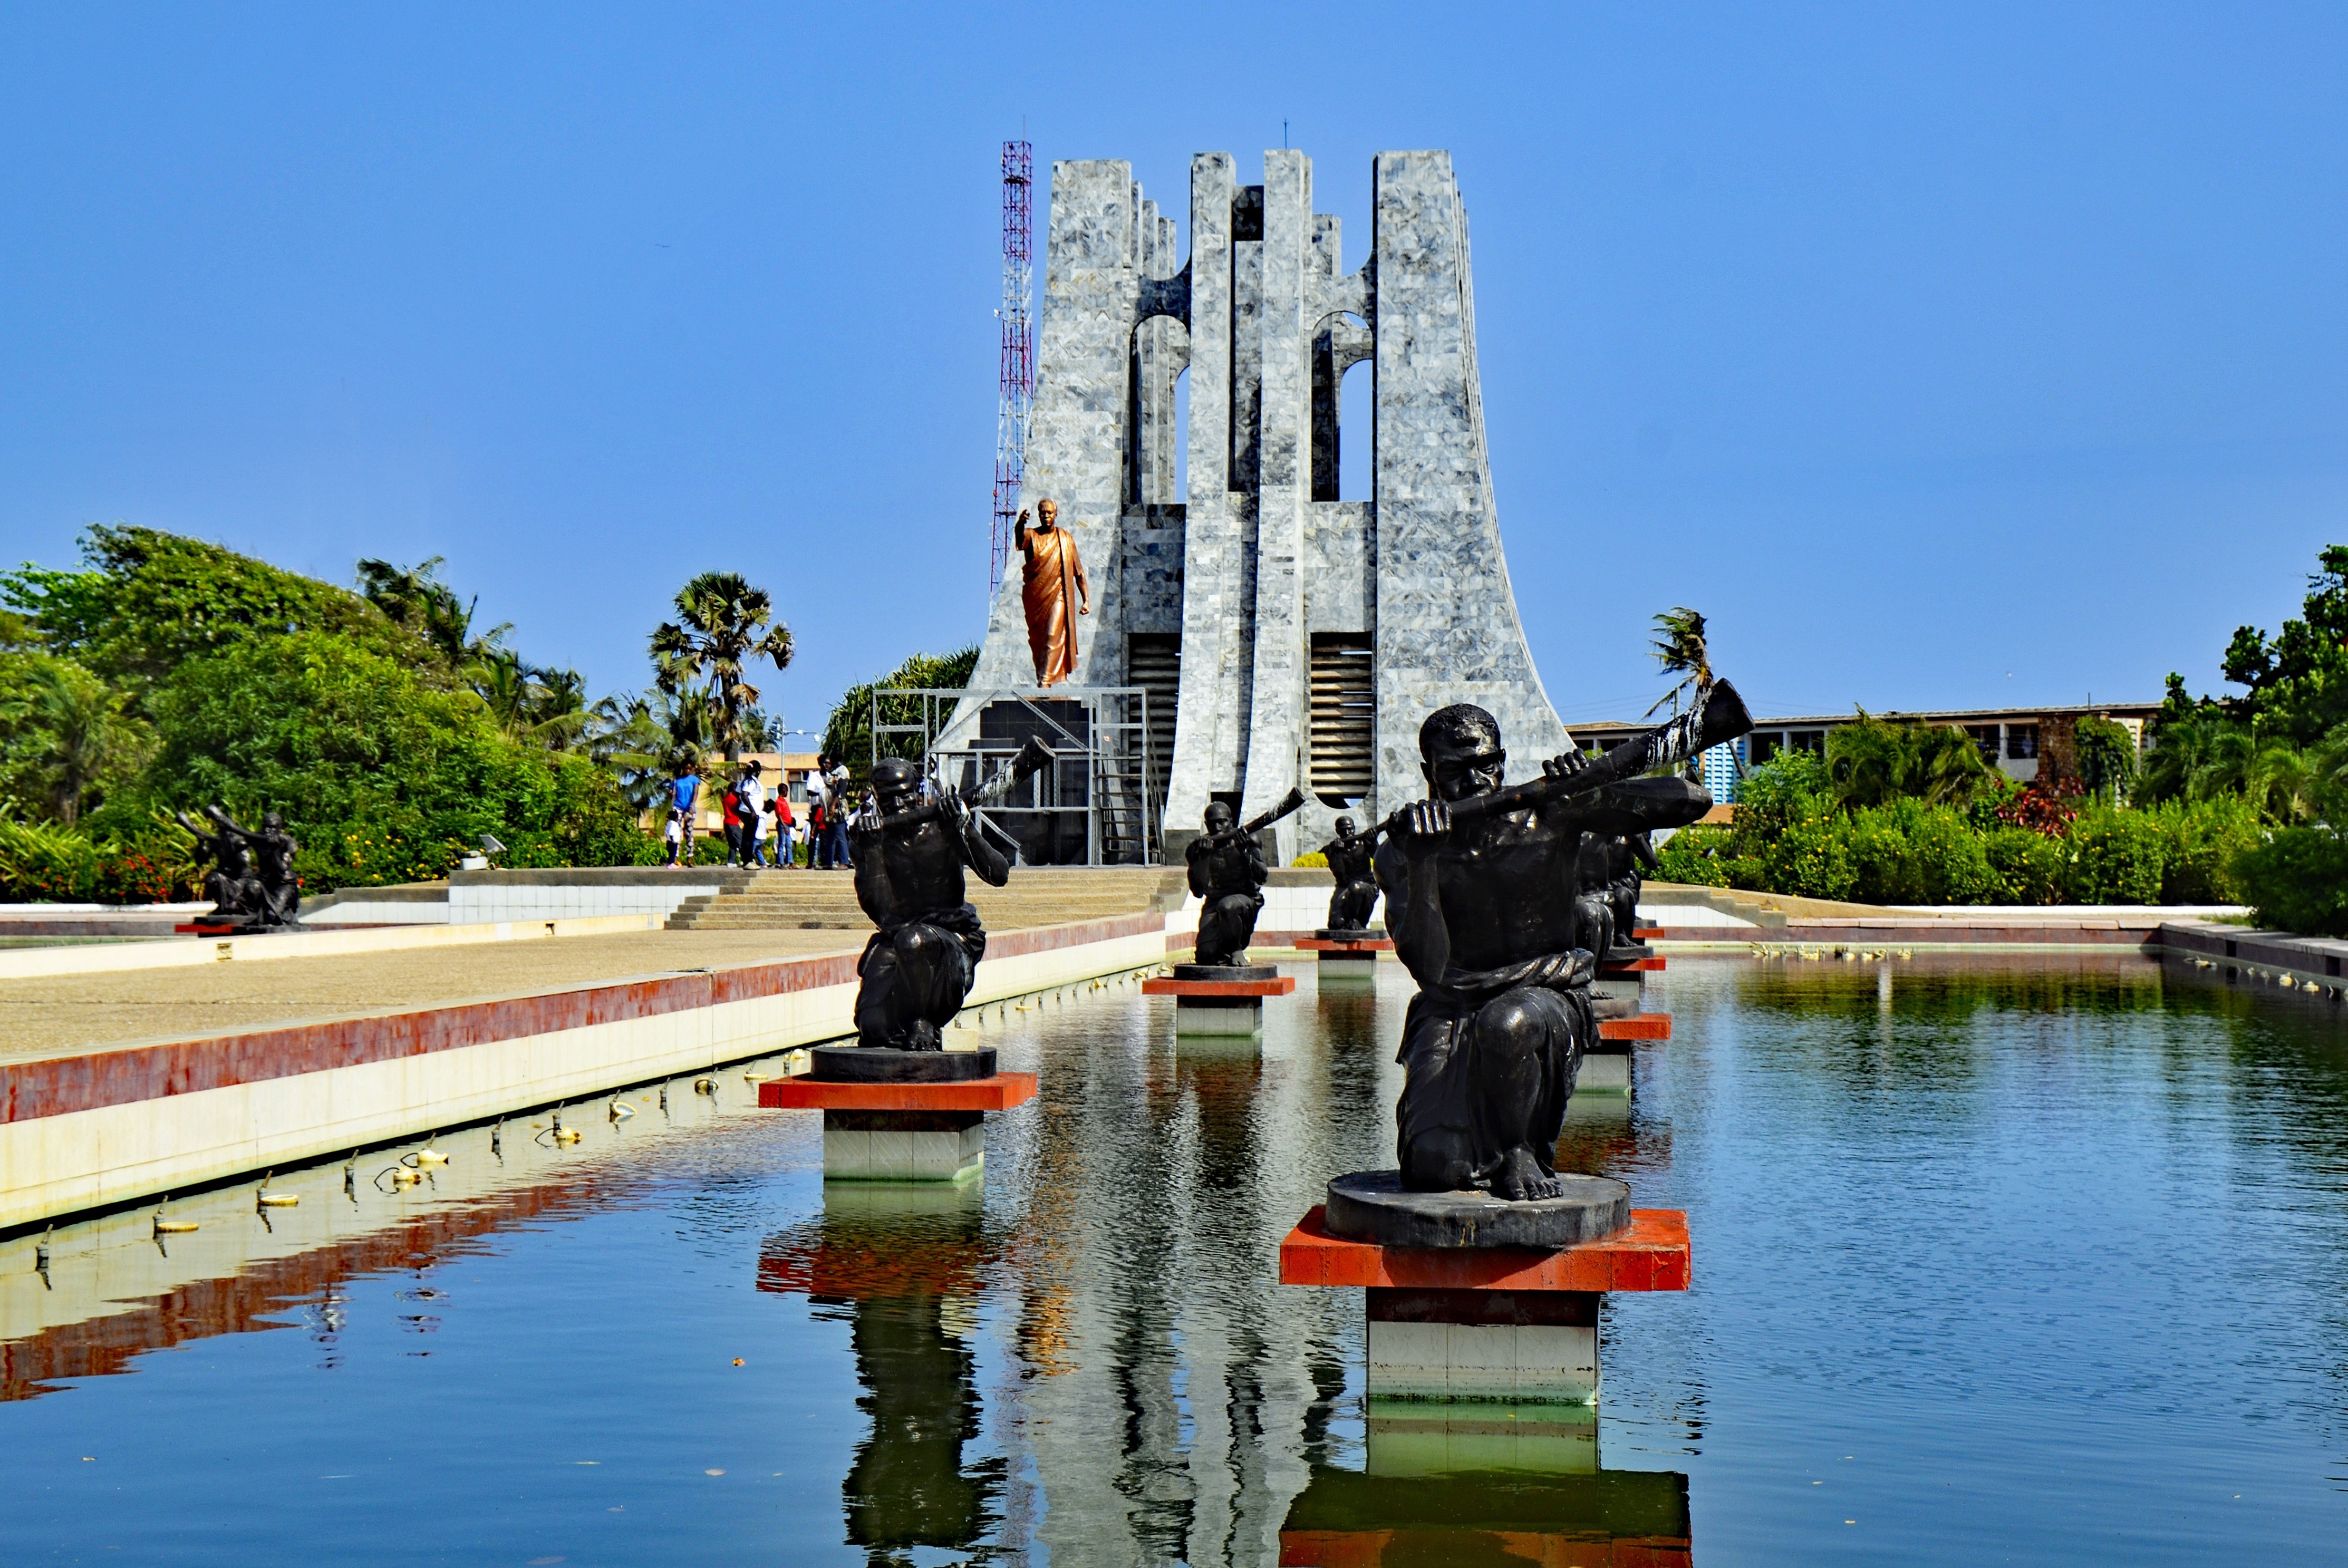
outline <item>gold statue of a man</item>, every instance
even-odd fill
[[[1036,503],[1036,526],[1029,528],[1029,512],[1022,510],[1015,536],[1024,559],[1023,603],[1038,686],[1048,686],[1068,680],[1076,671],[1078,650],[1070,605],[1076,604],[1076,614],[1089,614],[1089,589],[1073,534],[1056,526],[1057,507],[1047,498]]]

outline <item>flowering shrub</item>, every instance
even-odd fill
[[[2255,810],[2239,798],[2170,803],[2145,810],[2088,801],[2074,789],[2005,786],[1963,810],[1909,799],[1848,810],[1836,805],[1825,770],[1798,752],[1766,764],[1749,777],[1733,826],[1695,826],[1675,833],[1659,851],[1658,879],[1815,898],[1893,904],[2233,903],[2244,897],[2239,857],[2264,841]]]

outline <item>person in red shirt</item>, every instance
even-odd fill
[[[774,800],[778,865],[784,868],[792,867],[795,863],[793,844],[794,841],[795,819],[787,793],[778,788]]]

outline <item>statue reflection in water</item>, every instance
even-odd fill
[[[759,1260],[759,1289],[806,1295],[820,1310],[849,1321],[862,1412],[870,1419],[870,1431],[857,1448],[843,1486],[846,1540],[875,1565],[911,1564],[917,1549],[968,1552],[997,1534],[1005,1466],[999,1455],[965,1466],[963,1449],[979,1435],[982,1412],[971,1346],[984,1247],[981,1188],[974,1183],[904,1185],[833,1183],[827,1188],[824,1215],[769,1239]]]

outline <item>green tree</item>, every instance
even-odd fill
[[[772,611],[770,596],[735,573],[707,572],[695,576],[680,590],[674,601],[679,621],[658,625],[649,640],[659,688],[675,697],[699,675],[709,683],[713,738],[731,761],[747,749],[746,720],[759,700],[760,691],[747,682],[747,665],[757,657],[768,658],[778,671],[788,666],[793,650],[789,630],[778,622],[769,628]]]
[[[238,645],[219,656],[185,663],[157,696],[159,753],[148,786],[158,804],[184,807],[218,799],[241,817],[279,810],[304,847],[297,865],[312,889],[438,877],[489,832],[508,846],[508,863],[519,866],[627,864],[647,859],[654,847],[613,778],[584,757],[512,743],[472,694],[428,688],[411,668],[327,634],[301,633]]]
[[[85,570],[67,573],[28,565],[0,575],[0,600],[31,622],[47,651],[73,660],[130,696],[132,711],[139,710],[147,693],[187,660],[212,655],[247,640],[302,631],[332,634],[390,657],[419,665],[438,665],[427,644],[359,595],[202,542],[146,528],[118,524],[92,526],[82,536]]]
[[[967,686],[977,664],[979,647],[974,644],[945,655],[914,654],[880,680],[850,686],[829,712],[820,749],[847,766],[859,784],[867,777],[872,758],[874,695],[878,691],[880,723],[918,725],[923,721],[922,701],[919,697],[889,695],[892,688],[962,689]],[[892,739],[891,746],[917,765],[922,760],[923,749],[901,736]]]
[[[2321,552],[2317,572],[2311,575],[2301,618],[2287,620],[2273,637],[2249,624],[2237,629],[2220,662],[2225,680],[2246,688],[2246,696],[2232,704],[2233,716],[2262,734],[2304,748],[2348,720],[2348,546],[2332,545]]]

